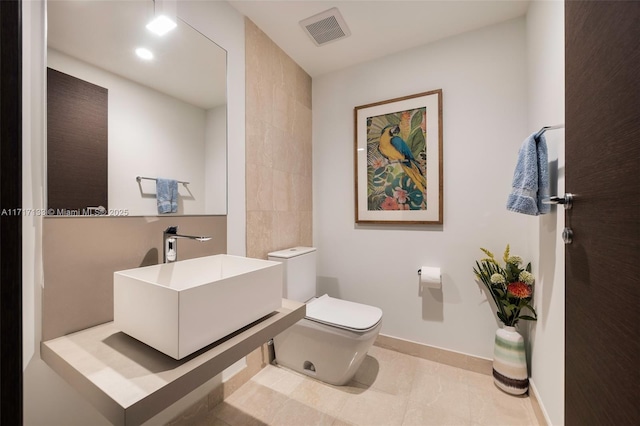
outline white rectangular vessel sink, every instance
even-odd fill
[[[281,263],[270,261],[223,254],[114,272],[114,325],[123,332],[176,359],[181,359],[206,346],[277,310],[282,306],[283,267]]]

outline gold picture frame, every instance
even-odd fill
[[[443,224],[443,176],[442,89],[438,89],[417,94],[354,107],[355,133],[355,222],[363,224]]]

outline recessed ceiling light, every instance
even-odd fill
[[[165,15],[159,15],[154,18],[149,24],[147,24],[146,28],[159,36],[162,36],[173,29],[177,26],[176,22],[171,19]]]
[[[141,47],[135,50],[136,53],[138,57],[145,60],[149,60],[153,59],[153,53],[149,50],[145,48]]]

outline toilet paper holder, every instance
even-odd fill
[[[422,275],[422,268],[421,268],[419,269],[418,270],[418,275]],[[442,279],[442,275],[440,275],[440,279]]]

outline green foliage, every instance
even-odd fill
[[[473,271],[478,280],[485,286],[498,309],[497,316],[501,322],[508,326],[515,326],[519,320],[537,321],[537,315],[532,305],[533,291],[533,285],[529,286],[519,280],[520,273],[524,271],[531,272],[531,263],[527,264],[526,268],[521,268],[515,260],[520,258],[510,256],[510,248],[508,244],[503,257],[505,265],[501,266],[495,259],[493,253],[484,248],[479,249],[488,257],[476,262]],[[508,286],[513,283],[525,290],[529,288],[528,296],[517,297],[508,290]],[[524,315],[523,309],[530,311],[532,315]]]
[[[383,210],[383,204],[389,198],[394,199],[397,204],[406,205],[408,210],[418,210],[422,209],[425,201],[424,195],[421,191],[417,189],[414,183],[408,175],[404,172],[399,164],[395,163],[374,170],[369,174],[368,199],[368,210]],[[401,190],[406,193],[406,200],[400,200],[396,198],[396,191]]]
[[[385,117],[388,124],[392,125],[396,125],[400,123],[400,117],[398,113],[394,113],[390,114],[387,114],[383,117]]]
[[[412,132],[407,143],[413,154],[415,158],[419,158],[420,152],[425,151],[426,141],[424,135],[424,133],[420,127],[416,127]]]
[[[382,129],[389,125],[397,125],[406,128],[409,135],[405,141],[419,165],[420,172],[424,177],[426,165],[425,157],[426,145],[425,135],[422,127],[425,111],[424,107],[408,111],[401,111],[367,118],[367,198],[368,210],[426,210],[426,201],[425,194],[417,188],[415,184],[400,163],[387,160],[379,151],[380,136]]]

